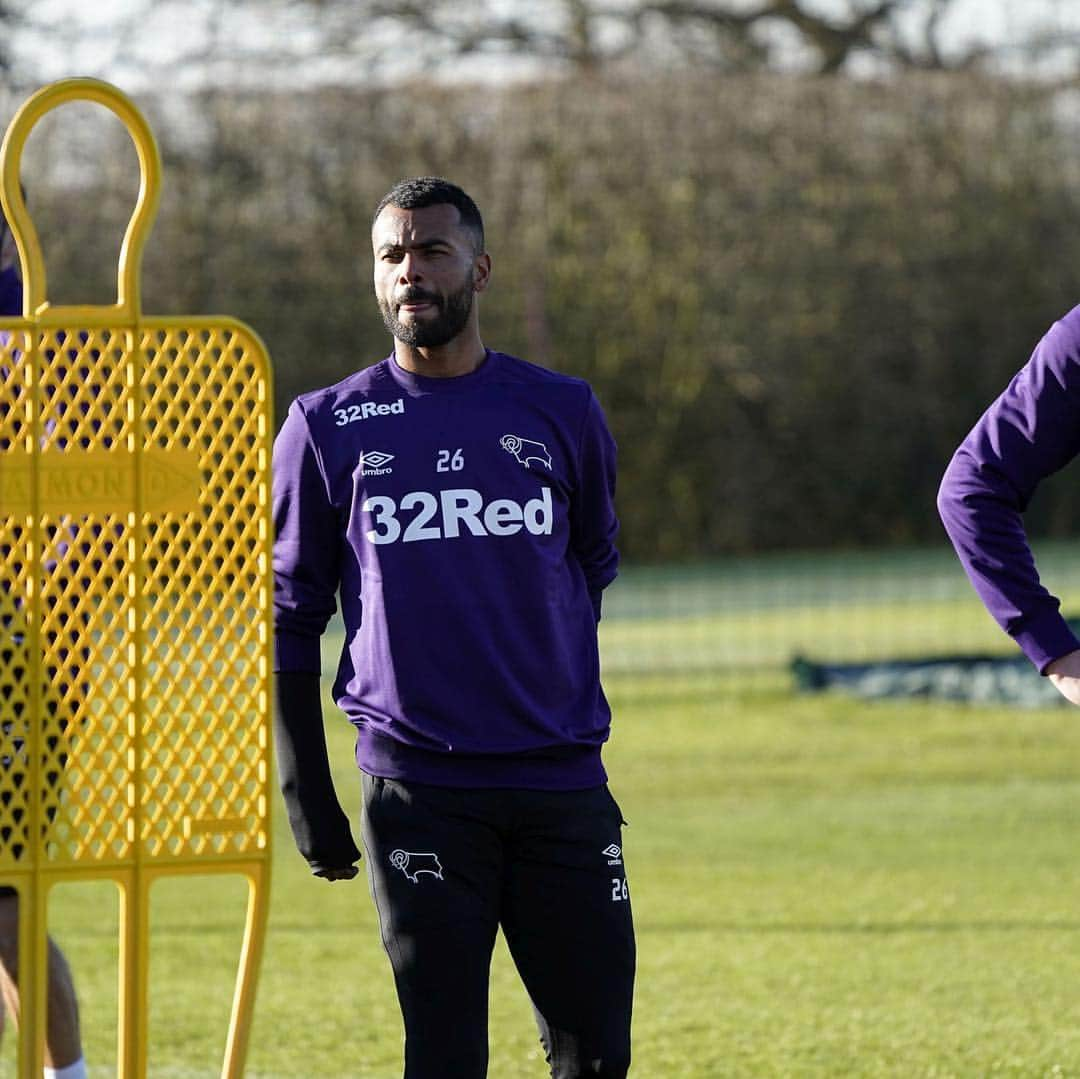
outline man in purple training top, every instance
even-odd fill
[[[1059,600],[1040,583],[1021,517],[1040,481],[1067,465],[1080,451],[1080,310],[1078,306],[1050,328],[1028,361],[959,446],[943,478],[937,501],[941,517],[968,575],[990,613],[1037,667],[1070,702],[1080,705],[1080,643],[1059,612]]]
[[[628,1071],[635,948],[618,809],[599,758],[611,716],[599,682],[597,634],[601,593],[616,575],[613,442],[589,385],[485,348],[479,333],[477,296],[488,288],[491,268],[480,215],[470,196],[442,179],[420,178],[399,183],[378,205],[372,228],[375,294],[394,343],[393,355],[329,388],[298,397],[290,409],[274,449],[275,589],[279,769],[295,841],[317,875],[334,881],[354,877],[359,855],[330,779],[319,699],[320,638],[340,596],[346,636],[332,693],[357,730],[356,759],[363,774],[364,838],[371,884],[405,1020],[405,1079],[478,1079],[486,1074],[488,977],[491,952],[500,925],[531,999],[554,1077],[624,1077]]]
[[[87,1074],[82,1052],[76,994],[66,959],[51,939],[48,944],[49,960],[44,1079],[86,1079]],[[0,995],[10,1014],[18,1016],[18,988],[15,975],[18,956],[18,894],[14,888],[0,884]],[[22,288],[13,238],[2,215],[0,215],[0,318],[22,315]],[[4,601],[5,582],[0,576],[0,666],[26,666],[19,658],[25,636],[14,621],[17,615]],[[6,709],[17,707],[0,689],[0,724],[13,722],[14,717],[5,715]],[[10,760],[0,762],[0,768],[11,764]],[[0,1030],[4,1015],[0,1010]]]

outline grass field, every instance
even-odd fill
[[[952,653],[1008,653],[1015,650],[980,605],[950,548],[945,543],[930,549],[783,554],[738,558],[701,565],[626,568],[605,598],[601,633],[607,675],[652,671],[730,674],[723,686],[736,688],[772,684],[775,670],[799,654],[821,662],[858,661]],[[1061,599],[1066,613],[1080,613],[1080,543],[1042,542],[1035,548],[1043,579]]]
[[[1080,714],[1067,709],[1015,712],[920,702],[861,703],[838,697],[795,697],[779,667],[757,678],[751,692],[738,680],[706,671],[633,676],[621,658],[607,679],[617,723],[606,758],[615,791],[631,824],[624,837],[640,947],[633,1074],[644,1079],[701,1079],[725,1076],[1080,1076]],[[380,948],[366,882],[328,885],[307,875],[279,813],[270,929],[248,1071],[256,1079],[400,1076],[401,1034],[388,966]],[[210,879],[161,884],[154,898],[150,1074],[156,1079],[208,1079],[218,1073],[245,897],[240,882]],[[93,1076],[114,1073],[116,903],[110,886],[94,884],[57,890],[50,919],[77,972]],[[526,998],[501,947],[492,978],[492,1079],[539,1079],[546,1074]],[[333,721],[330,741],[342,800],[355,813],[360,787],[350,759],[350,728]],[[659,640],[666,621],[625,615],[604,626],[609,654],[628,625]],[[773,627],[790,638],[797,636],[810,600]],[[0,1056],[0,1074],[11,1074],[12,1038]],[[881,609],[904,603],[885,595]]]

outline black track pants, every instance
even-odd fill
[[[635,948],[630,902],[622,856],[621,813],[606,786],[571,792],[515,790],[458,790],[364,776],[364,835],[369,877],[405,1023],[405,1079],[484,1079],[488,1068],[487,1004],[490,959],[499,925],[534,1006],[553,1079],[621,1079],[628,1073]]]

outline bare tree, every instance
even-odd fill
[[[141,25],[154,6],[154,0],[126,0],[125,5],[116,5],[116,14],[112,19],[87,25],[78,18],[66,15],[54,5],[44,5],[34,0],[0,0],[0,86],[20,94],[42,83],[42,58],[71,58],[78,50],[95,56],[94,72],[107,78],[134,49]]]
[[[173,89],[235,88],[272,82],[300,86],[316,82],[359,85],[464,73],[466,78],[483,73],[488,61],[501,73],[592,72],[628,64],[640,69],[703,68],[728,72],[787,70],[838,76],[861,70],[1011,70],[1047,68],[1050,62],[1080,72],[1080,43],[1033,25],[1021,40],[995,46],[944,40],[957,0],[183,0],[127,0],[107,26],[88,31],[76,20],[57,20],[48,28],[33,0],[0,0],[0,78],[38,77],[33,53],[64,51],[94,35],[95,70],[120,81],[157,70],[168,71]],[[6,30],[18,23],[18,43]]]
[[[815,68],[819,73],[834,74],[842,70],[852,53],[859,49],[877,48],[874,33],[908,0],[880,0],[868,7],[851,4],[848,11],[839,18],[828,19],[812,12],[798,0],[768,0],[754,8],[742,9],[732,5],[688,0],[653,0],[639,5],[635,14],[638,19],[651,15],[663,19],[672,27],[699,25],[715,39],[717,56],[724,56],[732,43],[737,44],[744,55],[757,55],[766,67],[775,62],[778,44],[770,42],[771,31],[783,26],[795,32],[801,43],[815,58]]]
[[[10,43],[14,32],[20,21],[21,11],[12,3],[7,0],[0,0],[0,85],[8,85],[10,80],[13,59]]]
[[[794,67],[822,74],[845,73],[855,56],[866,55],[896,69],[967,67],[983,58],[974,51],[958,56],[947,54],[938,43],[942,21],[955,0],[835,0],[828,16],[810,0],[459,0],[188,0],[184,4],[131,0],[108,25],[89,32],[74,20],[50,28],[40,23],[31,0],[0,0],[0,33],[16,10],[24,31],[35,33],[37,49],[54,47],[58,35],[69,46],[93,33],[101,68],[113,72],[166,66],[173,76],[204,85],[252,84],[271,75],[284,82],[317,68],[331,71],[331,81],[357,83],[449,73],[467,63],[472,72],[487,59],[525,63],[533,70],[592,72],[624,62],[646,67],[694,66],[729,71],[755,71]],[[912,37],[910,23],[922,16],[921,32]],[[162,41],[171,49],[163,65]]]
[[[807,67],[823,75],[845,72],[855,54],[871,54],[894,68],[966,68],[984,59],[976,47],[951,56],[940,46],[941,21],[954,0],[843,0],[828,17],[804,0],[760,0],[752,4],[721,0],[551,0],[547,3],[499,3],[482,0],[286,0],[285,9],[306,14],[322,27],[323,50],[352,53],[378,63],[370,50],[392,32],[421,64],[440,68],[468,56],[495,55],[526,57],[588,71],[630,58],[647,62],[658,57],[736,70],[781,68],[794,43],[808,59]],[[900,25],[900,16],[922,14],[921,32],[915,39]],[[393,64],[393,54],[380,59]]]

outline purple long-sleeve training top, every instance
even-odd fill
[[[955,453],[945,473],[937,498],[941,519],[969,577],[990,613],[1041,672],[1054,660],[1080,647],[1080,642],[1061,616],[1059,600],[1041,584],[1021,517],[1040,481],[1067,465],[1080,451],[1080,307],[1076,307],[1048,330],[1028,362],[981,417]]]
[[[320,668],[320,642],[339,596],[346,634],[332,695],[357,729],[357,763],[368,774],[452,786],[582,789],[605,781],[599,750],[608,735],[611,715],[600,684],[597,633],[600,593],[616,576],[614,489],[615,446],[588,383],[489,350],[477,371],[451,379],[426,378],[403,370],[392,357],[293,402],[274,446],[274,553],[276,670],[314,672]]]

